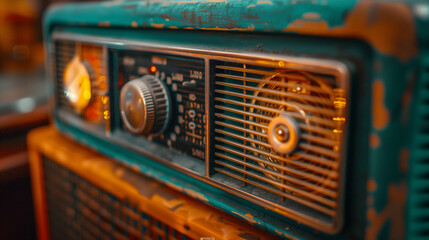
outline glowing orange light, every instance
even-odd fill
[[[110,112],[107,110],[106,110],[102,113],[104,113],[104,119],[107,120],[110,118]]]
[[[149,72],[153,74],[154,73],[157,71],[157,67],[153,65],[149,68]]]
[[[107,96],[103,96],[101,97],[103,104],[107,104],[109,100],[109,97]]]

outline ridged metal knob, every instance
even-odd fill
[[[135,134],[148,134],[153,135],[162,133],[166,128],[168,124],[170,116],[169,110],[169,95],[164,85],[157,77],[150,75],[146,75],[146,76],[133,80],[125,84],[121,90],[120,95],[120,110],[122,119],[125,127],[131,132]]]

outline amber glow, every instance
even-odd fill
[[[149,68],[149,72],[152,74],[156,72],[157,71],[157,67],[153,65]]]
[[[88,71],[77,55],[76,55],[68,65],[67,65],[63,75],[64,91],[65,96],[69,102],[74,108],[77,113],[81,113],[85,109],[89,103],[91,98],[91,84],[90,77]]]
[[[102,100],[103,104],[107,104],[109,100],[109,97],[107,96],[102,96]]]
[[[104,119],[106,120],[110,119],[110,112],[107,110],[105,110],[103,116],[104,114]]]
[[[333,131],[335,135],[334,140],[338,143],[332,147],[335,152],[340,152],[340,141],[342,138],[344,124],[346,121],[346,110],[347,102],[345,96],[345,90],[340,88],[337,88],[333,90],[334,94],[334,105],[336,112],[336,116],[333,117],[333,121],[337,124],[334,130]]]

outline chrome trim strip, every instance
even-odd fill
[[[230,52],[197,48],[182,47],[179,45],[167,45],[154,42],[119,39],[79,34],[63,32],[54,32],[52,35],[52,41],[57,40],[76,41],[82,43],[102,45],[113,48],[141,51],[149,51],[182,56],[186,56],[205,59],[205,68],[206,73],[205,77],[206,123],[206,135],[210,133],[210,111],[209,107],[210,97],[210,60],[226,61],[239,63],[263,65],[276,68],[286,68],[330,75],[334,76],[337,80],[337,84],[346,91],[348,100],[350,95],[349,86],[350,77],[348,67],[341,61],[301,57],[283,56],[272,54],[260,53]],[[209,137],[206,137],[206,173],[202,175],[176,164],[160,159],[159,157],[146,155],[146,157],[153,158],[162,163],[170,166],[174,169],[220,189],[254,203],[288,218],[295,220],[314,228],[332,234],[338,233],[341,229],[343,224],[343,208],[346,156],[346,147],[342,148],[341,159],[342,163],[339,170],[340,187],[338,191],[339,195],[338,202],[339,204],[336,224],[327,223],[289,208],[281,206],[243,191],[224,184],[209,177],[208,167],[209,157]],[[347,141],[347,127],[346,125],[343,137],[343,141]],[[350,107],[348,107],[346,116],[350,117]],[[118,141],[107,136],[110,141],[118,143]],[[99,134],[100,133],[94,133],[100,137],[107,137]],[[259,63],[254,63],[256,58]],[[142,151],[134,149],[138,153]]]
[[[255,58],[259,59],[258,65],[267,65],[267,67],[275,67],[280,68],[285,67],[297,70],[302,70],[324,74],[329,74],[333,75],[337,78],[344,79],[348,79],[349,75],[347,67],[344,63],[337,61],[312,58],[281,56],[272,54],[260,53],[256,54],[254,53],[232,52],[209,50],[198,48],[191,48],[162,44],[154,42],[117,39],[104,37],[94,36],[79,34],[59,32],[55,32],[52,36],[52,40],[59,40],[78,41],[82,43],[105,45],[112,47],[119,47],[130,50],[149,51],[154,51],[162,53],[201,58],[242,63],[255,64]],[[347,91],[349,90],[348,81],[343,80],[339,82],[339,86]]]

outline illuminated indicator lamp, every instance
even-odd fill
[[[158,70],[156,66],[152,65],[151,67],[150,65],[149,71],[152,75],[154,73]]]
[[[156,72],[158,70],[156,66],[152,65],[151,65],[149,69],[149,72],[152,74]]]
[[[63,78],[64,94],[68,102],[72,105],[74,109],[77,113],[81,114],[83,111],[89,104],[92,97],[91,90],[90,65],[86,61],[82,61],[77,54],[66,66],[65,70],[63,74]]]

